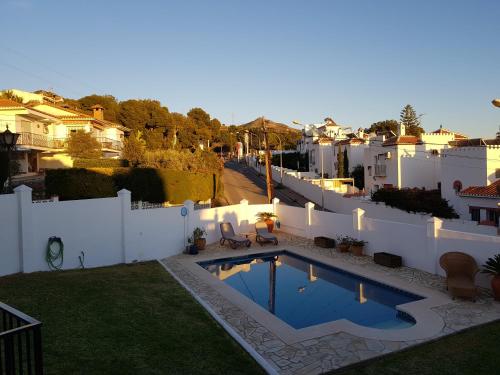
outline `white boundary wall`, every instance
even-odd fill
[[[189,213],[184,218],[181,214],[181,206],[163,208],[131,210],[131,193],[125,190],[119,192],[118,197],[110,198],[55,202],[33,203],[31,189],[25,186],[16,187],[14,194],[0,195],[0,276],[21,272],[49,271],[45,256],[48,239],[53,236],[60,237],[64,244],[64,258],[63,269],[72,269],[80,267],[79,255],[84,251],[84,267],[94,267],[148,260],[158,259],[181,253],[187,244],[187,239],[195,227],[204,227],[207,232],[207,243],[213,243],[220,239],[219,223],[230,221],[233,225],[236,232],[252,231],[258,211],[273,211],[273,204],[250,205],[244,200],[238,205],[216,208],[195,210],[193,202],[187,200],[184,204]]]
[[[204,227],[207,232],[207,243],[214,243],[220,239],[219,222],[231,222],[237,232],[252,232],[258,211],[273,211],[279,216],[282,228],[286,232],[309,238],[320,236],[334,237],[345,235],[368,241],[365,251],[369,255],[379,251],[385,251],[402,256],[405,265],[432,273],[444,274],[438,264],[439,258],[443,253],[451,251],[462,251],[474,257],[480,266],[490,257],[500,252],[500,237],[444,229],[442,220],[435,218],[428,219],[424,226],[367,217],[364,210],[357,208],[346,214],[316,211],[313,203],[307,203],[305,208],[280,205],[277,198],[272,204],[250,205],[245,199],[237,205],[215,208],[195,210],[193,202],[187,201],[183,204],[188,213],[185,217],[181,216],[182,207],[131,210],[131,195],[129,191],[123,190],[118,193],[118,197],[112,198],[57,202],[33,203],[30,188],[21,186],[15,189],[15,194],[0,195],[0,276],[20,272],[49,271],[44,258],[48,238],[52,236],[61,237],[64,243],[64,269],[78,268],[81,251],[85,252],[85,267],[94,267],[156,259],[181,253],[186,245],[186,240],[195,227]],[[484,287],[490,282],[484,275],[478,275],[477,280]]]
[[[345,198],[344,194],[329,190],[324,190],[322,195],[321,188],[302,178],[310,178],[310,172],[299,172],[284,168],[282,179],[280,168],[276,166],[272,166],[272,177],[274,181],[279,182],[283,181],[283,185],[295,191],[316,204],[321,206],[322,202],[327,210],[343,214],[350,214],[354,209],[359,208],[363,209],[367,217],[418,225],[425,225],[432,215],[419,213],[410,213],[394,208],[388,206],[383,203],[377,203],[365,198],[355,197]],[[479,225],[475,222],[467,220],[454,219],[452,220],[443,220],[443,227],[452,230],[469,232],[488,235],[493,235],[497,234],[497,228],[489,226]],[[259,167],[256,166],[253,158],[249,157],[248,162],[255,170],[259,171]],[[265,174],[265,169],[263,166],[260,172]]]

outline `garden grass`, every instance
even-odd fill
[[[467,375],[500,374],[500,322],[496,322],[467,330],[461,333],[445,337],[439,340],[377,359],[371,360],[348,369],[331,372],[331,374],[354,375],[393,375],[397,374],[412,375]]]
[[[0,278],[0,300],[22,311],[43,322],[42,339],[46,374],[261,374],[265,373],[260,367],[156,261],[131,265],[121,265],[96,269],[19,274]]]

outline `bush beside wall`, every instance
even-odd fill
[[[382,188],[372,194],[372,200],[376,202],[383,202],[389,206],[410,212],[420,212],[432,214],[432,216],[451,219],[459,217],[453,208],[454,207],[449,206],[447,201],[442,198],[439,190],[407,189]]]
[[[72,168],[70,169],[61,169],[47,170],[45,181],[47,196],[58,195],[60,200],[70,200],[112,197],[120,190],[124,188],[131,191],[133,201],[139,200],[151,202],[160,202],[181,203],[188,199],[195,201],[210,199],[221,195],[223,191],[220,173],[192,173],[181,171],[147,168]]]

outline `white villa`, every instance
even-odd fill
[[[441,155],[443,151],[452,147],[451,142],[467,139],[464,135],[442,128],[430,133],[424,133],[419,136],[406,135],[404,124],[399,124],[398,135],[391,132],[381,133],[369,139],[368,147],[364,149],[365,189],[370,193],[382,187],[439,189],[441,185]]]
[[[66,141],[71,133],[80,130],[91,133],[99,142],[102,146],[103,156],[109,158],[116,158],[120,156],[125,133],[130,130],[122,125],[104,120],[103,114],[104,108],[98,105],[93,107],[93,115],[86,114],[72,109],[63,107],[62,103],[54,104],[53,100],[42,94],[31,93],[18,90],[11,90],[14,94],[23,98],[23,103],[5,99],[0,99],[0,132],[9,130],[20,134],[17,145],[16,151],[13,156],[19,163],[21,174],[37,173],[42,169],[51,168],[72,167],[72,160],[65,152]]]
[[[500,205],[500,131],[494,139],[478,139],[460,140],[452,143],[453,147],[443,151],[441,158],[441,190],[443,198],[448,200],[462,218],[472,220],[484,225],[499,226]]]

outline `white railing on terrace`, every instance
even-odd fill
[[[43,134],[39,134],[28,132],[21,132],[16,145],[24,146],[28,146],[41,147],[53,149],[62,149],[66,148],[67,144],[68,138],[55,138],[51,136]],[[101,145],[102,149],[110,149],[120,151],[123,145],[122,141],[112,139],[104,137],[94,137]]]

